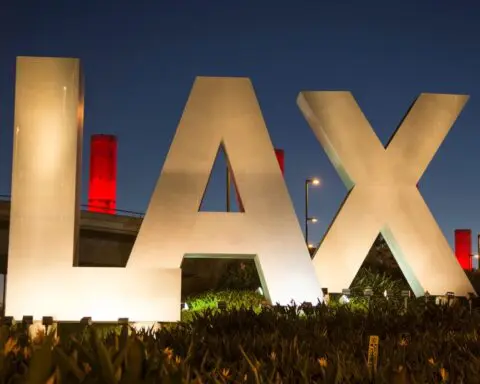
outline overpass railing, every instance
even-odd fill
[[[95,210],[91,212],[97,213],[110,214],[124,216],[129,216],[134,217],[141,218],[145,217],[143,212],[139,212],[127,210],[120,209],[108,210],[112,212],[106,212],[105,208],[104,207],[86,204],[81,204],[81,206],[82,210],[87,211],[91,211],[92,207]],[[0,195],[0,201],[10,201],[11,197],[10,195]]]

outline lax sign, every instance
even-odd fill
[[[9,254],[6,293],[6,316],[33,315],[36,320],[49,315],[60,321],[76,321],[88,315],[95,321],[115,321],[123,316],[135,321],[177,321],[180,317],[181,264],[184,257],[254,258],[268,300],[282,304],[322,300],[322,286],[336,293],[350,285],[378,233],[382,233],[416,295],[444,295],[448,290],[466,296],[473,289],[416,186],[432,158],[467,101],[466,95],[421,94],[388,146],[384,148],[349,92],[300,92],[298,105],[350,192],[312,261],[306,246],[251,82],[246,78],[217,78],[199,77],[195,81],[151,199],[126,268],[74,267],[78,238],[80,177],[84,110],[83,85],[79,59],[21,57],[17,60]],[[244,213],[198,212],[220,144],[224,146],[235,182],[241,197]]]

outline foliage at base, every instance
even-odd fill
[[[206,311],[213,313],[220,310],[218,308],[219,303],[225,303],[227,310],[236,310],[244,308],[252,308],[258,312],[265,301],[265,298],[260,293],[246,290],[237,291],[233,290],[226,290],[217,292],[211,291],[191,297],[186,300],[188,307],[188,311],[182,311],[182,321],[188,321],[192,319],[196,316]]]
[[[366,382],[385,383],[476,383],[480,374],[480,313],[469,310],[468,305],[440,306],[420,300],[412,301],[407,310],[401,312],[384,300],[368,307],[367,311],[352,310],[349,305],[330,307],[324,305],[296,307],[268,307],[258,311],[251,309],[226,310],[222,311],[206,309],[187,323],[165,326],[157,331],[136,332],[124,325],[119,333],[111,332],[102,338],[95,327],[88,326],[69,337],[57,340],[52,332],[47,338],[40,333],[32,340],[28,339],[20,326],[15,329],[1,328],[0,336],[0,383],[138,383],[362,383]],[[369,354],[369,338],[372,334],[379,337],[377,365]]]

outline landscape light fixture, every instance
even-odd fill
[[[84,317],[80,320],[80,324],[86,326],[91,326],[92,324],[92,318],[90,317]]]
[[[330,299],[329,295],[328,288],[322,288],[322,292],[324,297],[324,304],[327,305],[329,304],[329,297]]]
[[[367,303],[369,311],[370,309],[370,305],[371,297],[373,296],[373,292],[372,288],[368,287],[367,288],[363,290],[365,291],[363,293],[366,298],[367,298]]]
[[[42,325],[46,327],[47,329],[50,326],[52,326],[54,321],[52,316],[44,316],[42,319]]]
[[[373,296],[373,290],[369,287],[367,287],[364,291],[364,295],[365,297],[369,297]]]
[[[408,308],[408,299],[409,299],[411,295],[411,291],[409,290],[402,290],[401,292],[401,296],[404,297],[404,308],[406,312]]]
[[[188,310],[189,308],[188,304],[186,302],[182,302],[181,305],[181,310],[184,311]]]
[[[262,287],[258,287],[256,291],[256,293],[257,293],[262,296],[264,295],[264,293]]]
[[[33,323],[33,316],[28,315],[24,315],[26,316],[23,316],[22,321],[23,325],[28,326],[32,325]]]
[[[424,295],[425,303],[426,304],[427,304],[430,296],[431,296],[429,292],[427,290]]]
[[[7,317],[3,317],[1,322],[2,326],[6,326],[10,327],[15,324],[15,320],[14,320],[13,316],[5,316]]]
[[[342,295],[339,300],[340,303],[343,304],[347,304],[351,301],[350,300],[349,298],[351,293],[350,289],[342,289]]]
[[[448,305],[450,305],[450,304],[455,297],[455,296],[454,292],[449,292],[451,291],[447,292],[446,293],[445,295],[447,300],[446,300]]]
[[[319,220],[313,217],[310,217],[309,212],[309,195],[308,191],[310,185],[316,186],[320,185],[320,180],[317,178],[310,178],[305,180],[305,221],[304,226],[305,224],[305,241],[307,245],[308,246],[309,246],[308,235],[308,225],[311,221],[311,223],[315,223]],[[309,247],[309,249],[313,249],[311,248]]]

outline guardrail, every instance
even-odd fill
[[[145,214],[143,212],[129,211],[131,210],[116,209],[112,210],[113,212],[114,213],[104,212],[105,208],[100,206],[91,205],[85,204],[81,204],[82,211],[83,210],[91,211],[90,210],[91,208],[96,209],[98,209],[98,211],[94,211],[92,212],[99,213],[117,215],[124,216],[128,216],[140,218],[143,218]],[[0,195],[0,201],[10,201],[11,197],[10,195]]]
[[[91,205],[85,204],[81,204],[81,208],[84,208],[84,210],[90,211],[90,208],[98,209],[100,211],[92,211],[90,212],[99,213],[117,215],[128,216],[140,218],[143,218],[145,214],[141,212],[137,212],[128,210],[118,209],[110,210],[114,213],[104,212],[105,208],[100,206]]]

